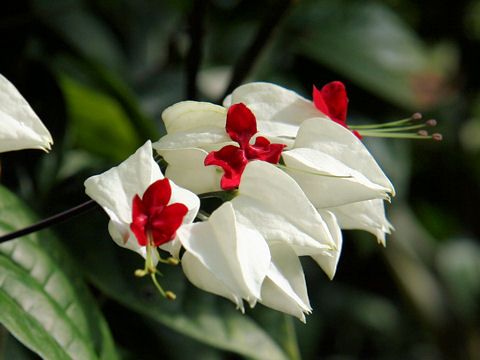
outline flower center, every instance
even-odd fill
[[[229,145],[225,146],[220,150],[209,153],[206,158],[204,163],[206,166],[211,165],[216,165],[220,167],[225,171],[220,183],[222,190],[229,190],[239,186],[242,174],[248,162],[254,160],[261,160],[276,164],[279,162],[282,151],[286,145],[280,144],[273,144],[267,139],[263,137],[257,137],[253,145],[250,144],[250,140],[257,132],[256,118],[253,113],[249,110],[245,104],[239,103],[231,106],[228,110],[226,124],[226,131],[232,140],[238,143],[239,146]]]
[[[137,195],[134,197],[132,205],[132,221],[130,228],[135,235],[140,246],[152,245],[156,247],[168,242],[175,238],[177,230],[183,222],[183,218],[187,214],[188,209],[184,204],[176,203],[168,205],[171,197],[171,187],[168,179],[166,179],[156,181],[147,188],[142,198]]]

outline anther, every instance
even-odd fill
[[[412,121],[413,120],[421,120],[423,116],[422,115],[421,113],[417,112],[415,113],[411,116]]]
[[[433,127],[437,125],[437,121],[435,119],[431,119],[427,121],[426,120],[426,125]]]
[[[166,297],[171,300],[175,300],[176,298],[176,294],[171,291],[166,291],[165,294]]]
[[[146,271],[141,269],[137,269],[136,271],[135,269],[134,275],[137,277],[144,277],[147,273]]]
[[[425,130],[419,130],[417,133],[418,135],[423,136],[428,136],[428,132]]]
[[[169,257],[167,260],[167,262],[171,265],[178,265],[179,263],[179,259],[173,257]]]
[[[433,135],[432,133],[432,139],[436,140],[437,141],[441,141],[443,138],[442,134],[438,133],[434,133]]]

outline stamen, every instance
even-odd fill
[[[145,277],[143,276],[147,275],[147,271],[145,269],[141,270],[143,269],[137,269],[136,271],[135,269],[134,275],[137,277]]]
[[[374,132],[369,132],[367,133],[361,133],[362,136],[376,137],[389,138],[394,138],[415,139],[432,139],[437,140],[437,138],[442,136],[439,134],[435,134],[435,139],[433,135],[420,135],[417,133],[391,133],[387,132],[382,133]]]
[[[411,119],[414,120],[420,120],[424,117],[423,116],[421,113],[417,112],[413,114],[412,113]]]
[[[176,298],[176,294],[171,291],[166,291],[165,294],[167,298],[171,300],[175,300]]]
[[[179,259],[173,257],[169,257],[168,259],[167,257],[167,262],[171,265],[178,265],[179,263]]]
[[[399,138],[422,139],[442,140],[442,135],[437,133],[431,135],[423,128],[430,127],[435,127],[438,123],[433,118],[422,122],[423,117],[421,113],[415,113],[409,118],[382,124],[349,126],[352,129],[358,129],[359,134],[362,136],[381,137],[388,138]],[[415,133],[411,132],[413,130],[419,130]],[[417,122],[422,121],[421,123]]]
[[[425,122],[424,124],[415,125],[400,127],[385,128],[379,129],[374,129],[368,131],[383,132],[392,132],[403,131],[414,130],[423,128],[427,126]],[[358,131],[361,133],[362,133],[362,131]]]
[[[386,128],[409,124],[413,122],[416,122],[422,119],[422,115],[420,113],[416,113],[411,116],[411,117],[395,121],[380,124],[358,125],[349,125],[349,128],[354,130],[363,129],[373,129]]]

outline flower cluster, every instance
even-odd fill
[[[146,260],[145,270],[137,271],[137,275],[155,274],[157,262],[161,260],[157,246],[181,262],[186,277],[199,288],[229,299],[243,312],[245,300],[251,307],[258,303],[295,316],[305,322],[305,314],[311,312],[300,256],[311,256],[330,278],[334,277],[342,246],[341,229],[362,229],[373,233],[384,246],[385,236],[392,228],[385,216],[383,201],[395,194],[393,186],[361,141],[361,134],[349,128],[345,122],[348,101],[343,83],[333,82],[318,90],[314,88],[312,102],[291,91],[270,83],[252,83],[241,86],[226,98],[222,106],[204,102],[184,101],[167,108],[162,115],[168,133],[152,145],[149,141],[123,163],[102,174],[89,178],[85,183],[87,194],[100,204],[110,217],[109,232],[117,244],[140,253]],[[224,203],[210,214],[201,209],[201,199],[217,195]],[[152,147],[167,165],[165,179],[152,155]]]
[[[156,278],[158,262],[181,264],[186,277],[197,287],[231,300],[243,313],[245,301],[252,307],[259,303],[297,317],[303,321],[311,310],[303,271],[299,257],[310,256],[330,278],[334,278],[342,246],[342,229],[359,229],[371,232],[385,247],[385,236],[393,229],[385,216],[384,201],[395,195],[393,186],[362,142],[362,136],[441,138],[439,134],[430,135],[422,128],[435,125],[433,119],[420,124],[421,116],[416,113],[410,118],[385,124],[352,126],[346,123],[348,100],[344,84],[337,81],[325,85],[319,90],[313,87],[312,102],[292,91],[270,83],[253,83],[242,85],[225,98],[222,106],[204,102],[186,101],[175,104],[165,110],[162,115],[167,134],[154,143],[148,141],[119,166],[85,180],[85,192],[101,206],[110,217],[108,228],[111,237],[118,245],[135,251],[145,258],[145,268],[134,271],[137,276],[149,275],[161,294],[173,300],[176,294],[163,290]],[[28,148],[48,150],[53,142],[49,132],[13,85],[0,74],[0,152]],[[202,198],[219,197],[223,204],[209,214],[202,207]],[[166,167],[165,178],[153,155],[154,149]],[[167,260],[161,257],[159,248],[171,255]],[[404,131],[423,129],[415,135]]]

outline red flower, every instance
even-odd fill
[[[341,81],[335,81],[327,84],[319,91],[314,85],[313,90],[313,101],[316,108],[336,122],[348,129],[346,122],[346,117],[349,98],[348,100],[345,87]],[[352,132],[360,139],[362,139],[361,135],[356,131]]]
[[[239,186],[242,173],[248,162],[252,160],[261,160],[275,164],[279,162],[282,151],[286,145],[280,144],[271,144],[269,140],[263,137],[257,137],[253,145],[250,144],[250,140],[257,132],[256,119],[253,113],[242,103],[231,105],[228,111],[226,123],[226,130],[232,140],[238,143],[239,147],[232,145],[228,145],[217,151],[209,153],[204,162],[205,166],[212,165],[216,165],[221,167],[224,171],[221,181],[221,188],[225,191]]]
[[[187,213],[188,209],[184,204],[178,203],[167,205],[171,197],[171,187],[168,179],[166,179],[156,181],[147,188],[142,198],[137,195],[134,197],[132,205],[132,221],[130,228],[137,238],[139,245],[146,246],[148,241],[152,241],[154,246],[159,246],[174,239],[176,235],[176,231],[182,223],[184,217]]]

